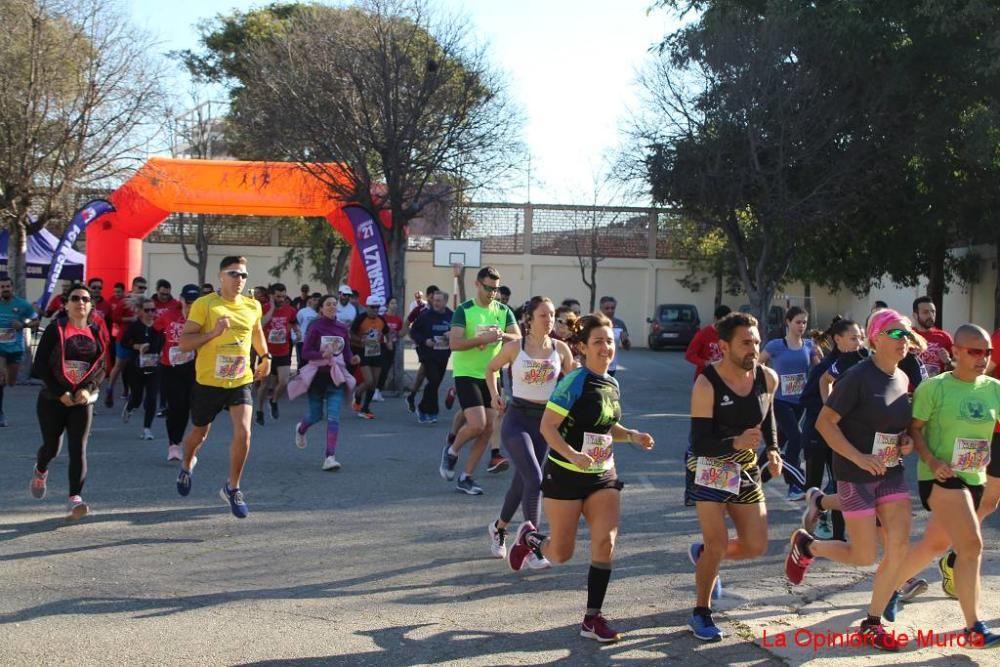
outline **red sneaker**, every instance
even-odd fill
[[[450,387],[447,392],[445,399],[445,405],[448,410],[452,409],[456,398],[455,387]]]
[[[860,632],[866,644],[870,644],[875,648],[886,651],[895,652],[899,651],[899,645],[894,636],[887,632],[882,624],[869,623],[867,619],[861,623]]]
[[[525,562],[528,556],[532,553],[532,549],[527,543],[525,539],[526,534],[535,530],[534,526],[530,521],[526,521],[519,526],[514,543],[508,551],[507,556],[508,564],[512,570],[519,571],[525,567]]]
[[[583,637],[593,639],[602,643],[607,643],[619,641],[622,637],[621,633],[617,632],[608,625],[606,619],[599,613],[592,616],[585,616],[582,625],[580,635]]]
[[[495,474],[502,472],[508,469],[509,465],[508,461],[503,457],[498,454],[491,457],[489,464],[486,472]]]
[[[814,559],[806,555],[806,551],[809,545],[814,539],[809,533],[802,529],[797,529],[790,539],[791,549],[786,559],[785,566],[785,572],[787,577],[792,584],[797,585],[803,581],[806,572],[808,568],[812,563]]]
[[[367,411],[361,411],[357,414],[362,418],[368,420],[374,420],[375,416],[373,412]]]

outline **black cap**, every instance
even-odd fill
[[[189,303],[191,303],[198,299],[202,294],[200,287],[194,284],[186,284],[181,290],[181,297]]]

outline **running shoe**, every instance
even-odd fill
[[[894,591],[881,616],[890,622],[895,622],[898,614],[901,610],[900,597],[899,591]]]
[[[526,560],[534,551],[525,538],[528,533],[535,531],[535,527],[531,521],[525,521],[519,526],[514,543],[508,551],[507,559],[509,567],[515,571],[519,571],[525,567]]]
[[[793,485],[789,487],[788,492],[786,496],[786,500],[794,502],[802,501],[805,497],[805,493],[798,485]]]
[[[121,415],[122,422],[125,424],[129,423],[131,412],[126,405],[123,409]]]
[[[690,545],[688,552],[689,559],[692,564],[696,566],[704,547],[704,543],[694,543]],[[716,601],[722,597],[722,589],[721,576],[717,576],[714,583],[711,598]]]
[[[221,499],[229,504],[232,514],[237,518],[247,518],[249,513],[248,507],[244,500],[242,492],[239,488],[232,489],[227,482],[220,490],[219,494]]]
[[[373,396],[372,400],[376,402],[384,402],[384,399],[380,391],[381,390],[376,389],[373,394]]]
[[[899,650],[899,646],[894,637],[887,632],[881,623],[871,623],[867,619],[861,622],[860,633],[865,639],[865,644],[871,644],[875,648],[887,651],[895,652]]]
[[[899,601],[902,603],[908,602],[927,591],[929,585],[927,580],[922,578],[910,578],[898,589],[899,597]]]
[[[255,420],[258,425],[263,426],[265,425],[265,421],[264,412],[261,410],[256,410]]]
[[[169,445],[168,447],[167,462],[182,461],[182,447],[179,445]]]
[[[410,392],[404,396],[405,401],[407,405],[407,409],[411,414],[416,412],[415,396],[415,392]]]
[[[431,422],[429,416],[424,413],[418,411],[417,415],[418,423],[423,424],[430,424]]]
[[[69,521],[78,521],[84,517],[89,513],[89,508],[80,495],[74,495],[69,497],[69,512],[66,518]]]
[[[586,615],[583,620],[580,635],[582,637],[593,639],[602,643],[607,643],[619,641],[623,635],[611,628],[601,613],[593,615]]]
[[[325,471],[339,471],[342,465],[336,460],[334,455],[330,455],[325,458],[322,468]]]
[[[689,619],[688,625],[694,637],[702,641],[711,642],[721,642],[724,636],[722,632],[715,624],[711,614],[697,613],[693,613]]]
[[[279,409],[277,401],[270,401],[269,403],[271,418],[276,421],[279,417]]]
[[[192,486],[192,474],[196,459],[192,459],[191,470],[186,470],[182,467],[178,475],[176,483],[178,493],[182,496],[189,496]]]
[[[950,551],[938,560],[938,565],[942,579],[941,583],[943,592],[949,597],[957,599],[957,594],[955,590],[953,566],[948,565],[948,559],[952,552]]]
[[[529,569],[534,570],[539,570],[550,569],[552,566],[551,562],[544,558],[537,555],[532,550],[528,555],[524,562],[525,566]]]
[[[814,559],[805,555],[809,544],[814,540],[809,533],[801,529],[797,529],[793,534],[790,541],[791,547],[785,563],[785,572],[787,577],[792,584],[797,585],[801,583],[805,575],[808,568],[812,563]]]
[[[456,392],[454,387],[450,387],[447,392],[445,399],[445,405],[447,409],[451,410],[454,404],[456,396]]]
[[[7,427],[8,423],[4,413],[0,411],[0,427]]]
[[[29,485],[29,489],[32,496],[37,499],[41,499],[45,497],[47,490],[47,477],[48,471],[42,473],[37,470],[37,465],[33,469],[33,474]]]
[[[494,453],[491,458],[486,472],[496,474],[505,471],[509,468],[509,463],[505,458],[498,453]]]
[[[466,476],[465,478],[458,481],[456,485],[456,489],[465,493],[468,495],[482,495],[484,490],[476,484],[471,476]]]
[[[151,441],[155,439],[150,429],[144,428],[142,433],[140,439],[147,441]]]
[[[815,529],[820,516],[823,512],[816,506],[817,498],[822,498],[824,495],[822,491],[816,487],[812,487],[807,490],[805,497],[806,508],[803,513],[801,523],[801,527],[809,533],[813,533]]]
[[[972,628],[964,630],[964,633],[968,642],[968,646],[975,648],[991,648],[1000,645],[1000,634],[992,632],[982,621],[977,621]]]
[[[817,539],[828,540],[833,538],[833,529],[829,511],[824,511],[819,514],[819,519],[814,534]]]
[[[300,431],[301,421],[295,425],[294,430],[294,442],[296,447],[300,449],[306,448],[307,444],[306,434]]]
[[[428,423],[430,424],[434,424],[438,423],[438,415],[436,414],[430,414],[432,415],[428,415]]]
[[[376,415],[370,411],[362,411],[357,413],[360,418],[367,420],[374,420]]]
[[[494,557],[503,559],[507,557],[506,534],[506,529],[497,527],[495,522],[491,522],[488,526],[488,532],[490,539],[490,546],[491,552]]]
[[[458,455],[453,455],[449,452],[450,444],[446,444],[442,451],[441,460],[439,467],[439,472],[443,479],[450,481],[454,480],[455,474],[455,470],[458,460]]]

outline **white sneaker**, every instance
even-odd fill
[[[89,508],[88,506],[79,495],[69,496],[69,512],[66,518],[69,521],[77,521],[81,519],[89,513]]]
[[[147,441],[151,441],[155,439],[150,429],[144,428],[140,439]]]
[[[340,463],[336,461],[335,457],[333,455],[327,456],[321,468],[325,471],[339,471],[341,467]]]
[[[533,551],[526,557],[525,564],[529,569],[536,570],[541,570],[548,569],[552,567],[551,563],[547,559],[538,557]]]
[[[295,425],[294,430],[294,442],[296,447],[300,449],[304,449],[307,445],[306,434],[299,431],[299,427],[301,426],[301,422]]]
[[[169,462],[182,460],[182,450],[181,446],[177,445],[169,445],[168,450],[167,461]]]
[[[493,556],[500,559],[505,559],[507,555],[506,534],[506,529],[497,529],[495,521],[488,524],[488,533],[490,537],[490,548]]]
[[[127,405],[123,409],[121,414],[122,422],[126,424],[129,423],[131,412],[128,410]]]
[[[376,402],[384,402],[384,398],[381,394],[380,390],[376,389],[374,392],[372,400]]]

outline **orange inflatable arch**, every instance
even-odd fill
[[[87,277],[100,276],[108,285],[120,282],[127,284],[142,272],[142,240],[172,213],[232,215],[324,217],[343,238],[354,247],[350,268],[349,283],[361,293],[362,303],[369,293],[369,280],[357,251],[352,226],[342,208],[350,203],[336,197],[329,186],[300,165],[285,163],[151,158],[133,177],[112,193],[109,199],[115,210],[103,215],[87,227]],[[343,166],[335,164],[322,164],[323,173],[341,179],[346,185],[349,176]],[[388,225],[388,211],[382,213],[382,223]],[[209,267],[210,276],[215,267]]]

